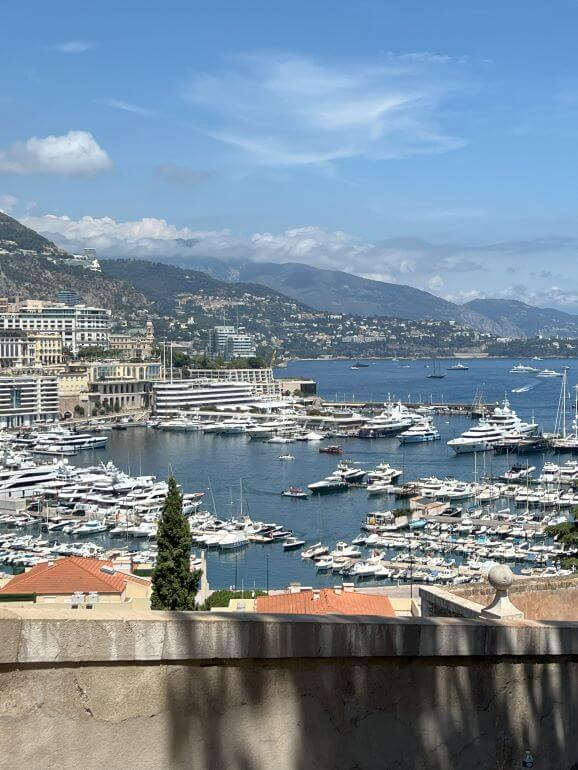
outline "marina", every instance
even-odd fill
[[[335,368],[340,368],[340,383],[374,388],[370,381],[380,368],[388,388],[397,377],[401,388],[386,391],[377,420],[402,425],[404,429],[373,436],[354,435],[360,428],[336,400],[332,407],[333,419],[343,413],[346,425],[320,430],[315,422],[285,414],[258,420],[254,416],[185,418],[199,427],[190,430],[172,417],[173,426],[153,420],[118,431],[85,435],[107,438],[103,445],[45,461],[21,458],[18,473],[42,474],[29,485],[36,488],[30,511],[3,512],[0,518],[0,556],[8,569],[54,554],[116,554],[147,566],[154,562],[156,522],[163,503],[167,475],[174,472],[185,493],[185,504],[195,541],[195,559],[205,549],[208,577],[214,586],[282,587],[295,580],[308,585],[332,585],[337,573],[349,579],[383,583],[407,580],[439,583],[477,580],[484,565],[504,560],[522,575],[554,571],[563,551],[542,533],[545,525],[567,520],[578,501],[578,466],[567,451],[563,457],[550,450],[532,456],[532,463],[519,460],[513,452],[476,451],[456,454],[448,443],[477,425],[466,415],[432,414],[426,402],[407,411],[396,399],[412,400],[408,388],[417,369],[422,386],[425,378],[423,362],[412,362],[400,372],[394,361],[373,362],[360,373],[345,362],[294,362],[317,380],[322,397]],[[486,370],[488,398],[502,406],[493,407],[487,423],[521,429],[526,438],[536,429],[554,431],[559,410],[560,379],[544,379],[534,391],[512,394],[520,377],[505,361],[471,361],[467,370],[455,374],[460,390],[451,399],[472,404],[482,367]],[[405,432],[419,435],[425,429],[437,431],[440,440],[401,441]],[[45,443],[37,438],[14,447],[13,455]],[[433,400],[441,403],[452,372],[448,365],[448,376]],[[291,442],[291,453],[280,454],[276,443]],[[568,397],[567,420],[570,426],[573,405]],[[321,560],[301,557],[312,549]],[[363,410],[361,424],[375,419]]]

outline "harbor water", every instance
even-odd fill
[[[243,511],[254,519],[282,524],[309,543],[319,540],[333,548],[337,540],[352,541],[369,511],[393,509],[398,504],[392,496],[369,497],[364,488],[352,488],[345,492],[296,500],[281,497],[280,493],[289,486],[305,487],[333,472],[339,459],[348,459],[368,471],[384,461],[403,471],[401,482],[428,476],[452,476],[470,482],[476,473],[499,475],[516,460],[502,455],[478,455],[477,468],[473,454],[456,455],[445,443],[472,425],[470,417],[439,415],[434,421],[441,434],[441,441],[401,446],[396,437],[373,439],[341,438],[328,441],[343,445],[343,458],[319,453],[319,443],[300,442],[284,445],[249,440],[245,435],[219,436],[209,434],[154,431],[140,426],[109,434],[108,449],[86,452],[70,460],[78,465],[91,465],[110,459],[125,471],[135,474],[175,475],[186,492],[205,491],[205,507],[212,511],[213,505],[219,517],[226,518],[240,514],[240,478],[243,482]],[[315,378],[320,396],[333,400],[383,401],[389,396],[407,401],[472,403],[477,390],[483,385],[485,400],[491,403],[507,397],[521,419],[535,418],[543,430],[553,431],[562,381],[508,373],[516,360],[468,360],[469,370],[445,371],[454,361],[441,361],[444,380],[427,380],[427,361],[370,361],[370,366],[352,370],[353,361],[295,361],[276,373],[281,377]],[[212,586],[283,587],[293,580],[306,585],[333,585],[340,576],[317,574],[313,563],[300,557],[299,551],[285,553],[281,543],[270,545],[251,545],[235,552],[208,551],[208,576]],[[569,366],[569,386],[578,382],[578,361],[531,361],[538,368],[560,369]],[[522,461],[541,467],[545,457],[532,454]],[[93,542],[112,545],[106,536],[94,536]],[[295,457],[292,461],[278,460],[279,456],[288,452]],[[132,547],[147,547],[139,542]]]

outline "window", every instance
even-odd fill
[[[12,387],[10,391],[10,400],[12,409],[17,409],[21,408],[22,400],[22,392],[21,388],[17,387]]]

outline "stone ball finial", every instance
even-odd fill
[[[514,581],[514,576],[510,568],[506,565],[496,565],[489,570],[488,577],[489,583],[498,591],[507,591]]]

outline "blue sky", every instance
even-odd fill
[[[304,262],[415,285],[459,301],[478,296],[513,297],[578,311],[578,286],[574,257],[578,244],[576,162],[578,123],[578,48],[575,43],[578,9],[575,3],[370,1],[346,2],[213,2],[115,2],[6,4],[0,81],[0,207],[73,249],[90,245],[109,255],[171,256],[184,261],[198,255]]]

